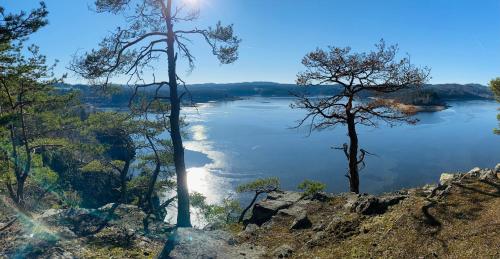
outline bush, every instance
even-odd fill
[[[227,198],[224,199],[221,204],[208,204],[204,195],[200,193],[191,193],[190,196],[191,207],[198,209],[199,213],[198,215],[205,221],[206,225],[216,226],[216,228],[228,228],[232,224],[236,223],[240,214],[242,210],[238,201],[233,199]]]
[[[62,193],[62,195],[61,199],[63,204],[68,207],[75,208],[79,207],[82,201],[81,197],[79,195],[76,191],[71,190],[67,190]]]
[[[316,194],[325,190],[326,189],[326,185],[320,182],[316,181],[308,180],[304,180],[303,182],[298,185],[298,189],[302,190],[305,193],[302,195],[307,196],[312,196]]]

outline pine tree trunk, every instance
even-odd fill
[[[184,151],[180,127],[180,107],[181,101],[178,94],[178,88],[176,70],[176,57],[174,49],[175,36],[173,30],[173,26],[171,16],[172,1],[169,0],[167,7],[167,45],[168,67],[171,111],[170,112],[170,131],[174,152],[174,163],[176,172],[177,180],[178,213],[177,218],[177,227],[191,227],[189,197],[189,193],[187,183],[187,175],[184,158]]]
[[[24,188],[26,177],[19,177],[21,178],[17,178],[17,182],[16,199],[17,200],[16,203],[18,203],[22,208],[24,205]]]
[[[260,192],[256,192],[250,204],[244,209],[240,215],[239,220],[238,218],[238,223],[244,222],[243,221],[245,216],[247,212],[253,205],[258,197],[261,193]]]
[[[126,203],[127,184],[127,177],[130,165],[130,160],[127,160],[121,172],[120,173],[121,188],[120,190],[121,194],[121,198],[120,198],[122,203]]]
[[[359,181],[358,162],[357,158],[358,148],[358,138],[355,125],[355,120],[354,115],[348,114],[348,135],[350,140],[349,151],[349,173],[350,191],[355,193],[359,193]]]

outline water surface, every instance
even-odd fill
[[[287,98],[252,98],[247,100],[201,104],[196,108],[185,108],[183,112],[189,125],[186,129],[190,137],[185,142],[190,190],[200,192],[207,196],[209,202],[216,202],[232,194],[235,187],[239,184],[256,178],[273,176],[280,177],[283,189],[294,189],[304,179],[316,180],[326,183],[330,192],[343,192],[348,190],[347,171],[347,163],[343,152],[331,149],[348,141],[346,128],[341,126],[332,129],[310,134],[307,127],[292,129],[303,115],[303,111],[291,109],[289,105],[294,100]],[[378,193],[436,182],[442,172],[466,171],[476,166],[485,167],[494,167],[500,160],[500,136],[494,135],[492,129],[497,126],[496,116],[498,104],[491,101],[467,101],[450,103],[451,108],[440,112],[417,114],[420,121],[417,125],[402,125],[391,128],[381,123],[379,128],[358,127],[360,147],[377,155],[366,158],[366,168],[360,172],[361,192]]]

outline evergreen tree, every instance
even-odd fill
[[[7,154],[10,171],[3,177],[10,195],[17,204],[24,205],[24,189],[26,181],[32,171],[44,166],[40,162],[40,154],[46,150],[56,148],[69,147],[69,142],[62,132],[73,129],[73,125],[79,121],[67,107],[74,98],[73,94],[59,94],[52,85],[62,80],[54,78],[53,69],[55,65],[47,65],[45,56],[39,54],[39,50],[35,45],[26,49],[31,54],[27,57],[20,53],[23,51],[22,44],[3,52],[4,57],[9,57],[3,60],[0,75],[0,137],[2,153]]]
[[[348,129],[349,144],[345,143],[342,147],[336,148],[343,151],[348,161],[348,172],[345,177],[349,178],[350,192],[359,193],[359,171],[365,165],[364,158],[370,153],[359,147],[359,143],[356,125],[377,126],[379,121],[386,122],[390,124],[403,122],[410,123],[416,123],[414,119],[410,118],[411,114],[398,109],[397,104],[383,99],[384,94],[393,93],[407,89],[418,88],[428,79],[428,70],[415,67],[408,58],[397,59],[397,46],[386,46],[386,42],[382,41],[376,45],[376,50],[368,53],[352,53],[350,48],[330,47],[326,50],[318,49],[306,55],[302,62],[306,69],[297,75],[297,84],[301,86],[320,85],[325,84],[339,89],[339,93],[332,96],[322,97],[311,97],[307,95],[299,95],[297,102],[291,107],[305,109],[307,113],[300,125],[311,119],[311,130],[319,130],[340,125],[346,125]],[[378,98],[367,101],[360,100],[362,96],[367,93],[376,94]]]
[[[177,65],[179,57],[186,59],[191,69],[194,67],[194,57],[189,49],[188,44],[193,36],[199,36],[208,43],[213,54],[217,56],[222,64],[232,63],[237,59],[240,40],[234,35],[232,26],[224,26],[218,22],[214,28],[200,29],[184,29],[199,18],[199,10],[194,10],[179,0],[96,0],[96,11],[123,15],[128,23],[125,27],[120,27],[113,33],[101,42],[98,48],[73,61],[72,70],[96,84],[110,86],[110,80],[116,76],[127,76],[134,89],[134,94],[149,87],[154,94],[153,100],[168,101],[169,110],[163,110],[169,123],[169,129],[173,150],[173,157],[177,180],[177,192],[178,208],[177,227],[191,227],[189,197],[181,129],[181,118],[180,114],[182,99],[186,92],[181,93],[179,86],[184,86],[184,82],[177,73]],[[168,67],[168,81],[158,82],[154,79],[146,84],[144,74],[157,65],[159,61],[164,61]],[[168,85],[168,96],[161,90]],[[146,104],[144,112],[148,112],[149,105]]]

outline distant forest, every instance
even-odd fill
[[[304,87],[299,88],[294,84],[284,84],[268,82],[248,82],[242,83],[217,84],[213,83],[189,85],[180,92],[186,92],[187,99],[196,102],[223,101],[259,96],[260,97],[291,97],[295,94],[305,93],[311,96],[333,95],[338,93],[341,88],[324,85]],[[405,90],[379,97],[394,99],[406,104],[419,105],[445,105],[447,101],[468,100],[494,100],[493,94],[488,87],[478,84],[435,84],[433,85],[426,85],[418,90]],[[90,104],[97,107],[108,107],[127,108],[130,97],[133,93],[133,88],[124,86],[117,86],[114,92],[105,95],[88,85],[77,84],[77,85],[60,84],[56,87],[65,92],[67,91],[76,90],[80,92],[83,102]],[[162,94],[168,96],[168,88],[162,88]],[[149,88],[152,96],[155,88]],[[364,96],[367,98],[372,96]]]

